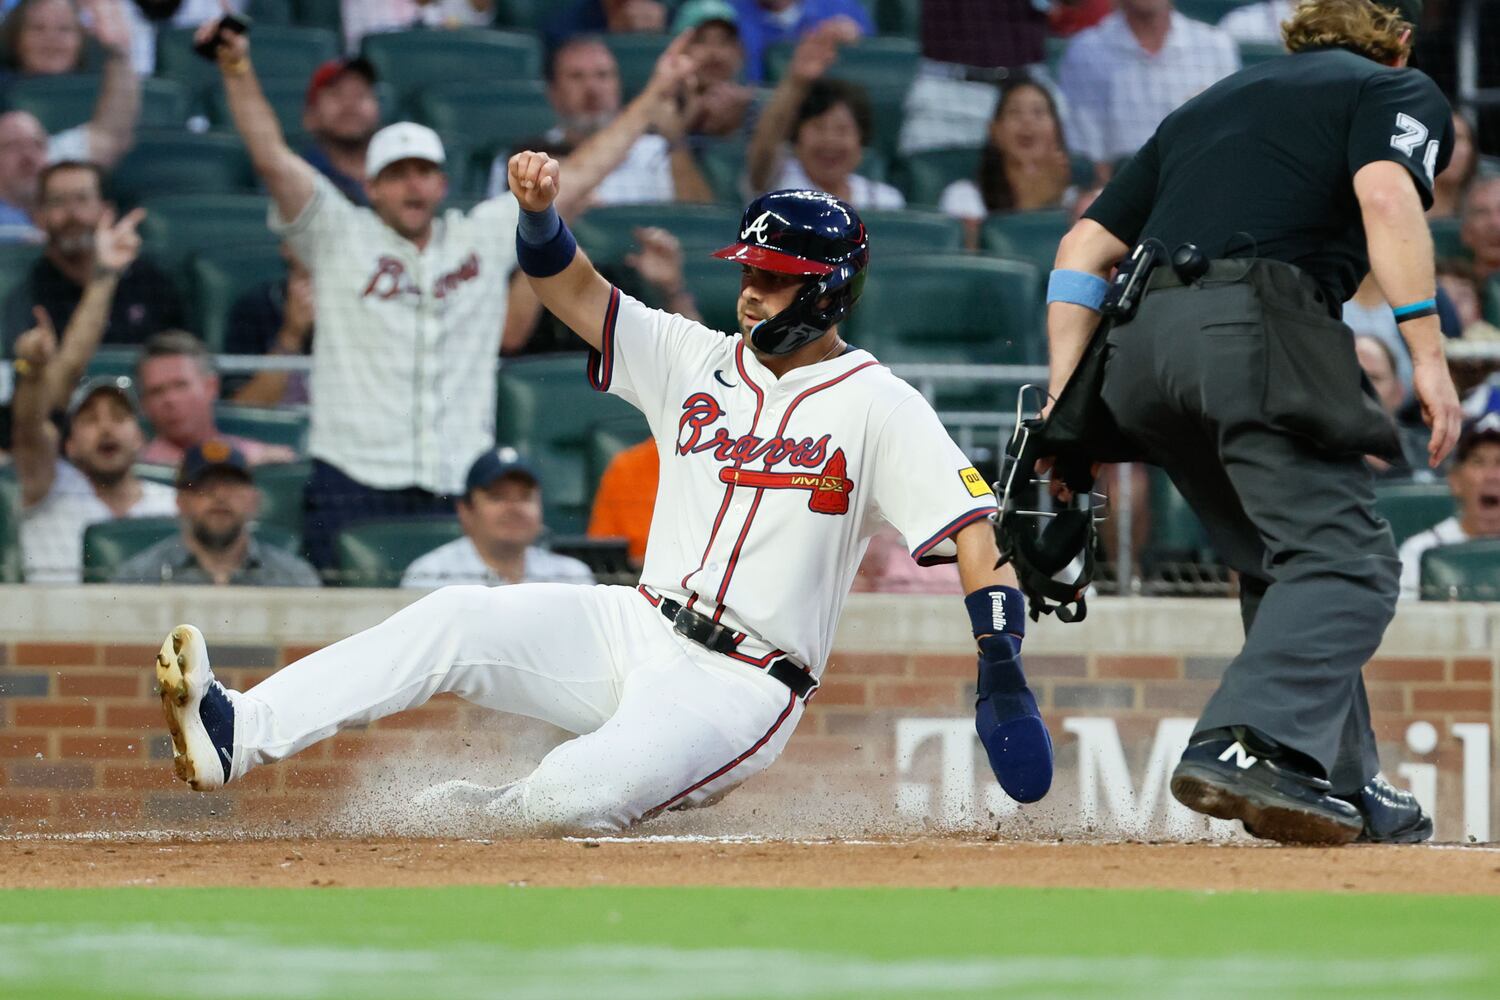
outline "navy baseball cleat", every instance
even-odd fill
[[[1033,694],[1027,686],[1014,646],[1004,636],[989,636],[979,641],[981,653],[976,706],[976,731],[986,750],[992,770],[1005,793],[1017,802],[1028,803],[1040,800],[1049,791],[1053,776],[1053,746]]]
[[[1322,844],[1347,844],[1360,836],[1365,821],[1356,807],[1331,795],[1330,783],[1302,769],[1291,753],[1273,742],[1256,738],[1240,726],[1229,730],[1216,730],[1194,737],[1174,771],[1170,785],[1173,796],[1190,809],[1219,819],[1239,819],[1252,836],[1287,843]]]
[[[1395,788],[1381,776],[1377,776],[1355,794],[1338,797],[1352,805],[1362,814],[1364,826],[1357,840],[1369,843],[1419,843],[1430,839],[1434,831],[1433,819],[1426,814],[1413,793]]]
[[[212,675],[205,643],[200,631],[192,625],[180,625],[172,630],[157,655],[156,670],[162,704],[173,745],[174,765],[177,776],[199,791],[220,788],[231,779],[234,729],[234,709],[228,692]]]

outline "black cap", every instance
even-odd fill
[[[528,480],[534,485],[540,485],[539,477],[533,468],[523,460],[515,447],[503,446],[483,452],[472,464],[467,474],[465,488],[465,495],[486,487],[503,478],[517,476]]]
[[[109,376],[104,374],[83,379],[71,395],[66,411],[67,418],[71,421],[82,408],[96,395],[102,392],[107,392],[121,399],[135,416],[139,419],[139,408],[131,379],[126,375]]]
[[[183,489],[198,485],[209,475],[215,473],[227,473],[241,477],[246,482],[251,482],[250,465],[244,454],[230,442],[219,438],[213,438],[198,445],[192,446],[186,450],[181,461],[177,477],[177,488]]]
[[[1490,412],[1468,421],[1464,426],[1455,448],[1455,461],[1459,463],[1464,462],[1477,444],[1487,441],[1500,442],[1500,412]]]

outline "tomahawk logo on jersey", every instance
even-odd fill
[[[954,558],[953,534],[996,509],[988,488],[976,493],[967,474],[972,468],[922,396],[863,350],[851,349],[837,357],[775,377],[739,339],[678,316],[650,309],[615,290],[606,316],[602,352],[591,353],[589,376],[595,387],[624,398],[645,413],[661,453],[661,479],[641,584],[650,598],[669,597],[746,634],[746,652],[788,654],[818,674],[827,658],[841,610],[870,537],[885,520],[899,529],[914,557],[925,565]]]

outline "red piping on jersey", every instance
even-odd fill
[[[765,494],[765,488],[756,486],[756,496],[730,557],[715,601],[717,605],[713,618],[716,623],[724,612],[724,599],[744,544],[761,500]],[[785,411],[776,432],[776,438],[782,438],[793,412],[802,401],[810,396],[835,385],[869,367],[878,366],[879,362],[871,359],[823,383],[808,388],[794,398]],[[767,458],[765,467],[768,471],[771,467],[771,462]]]
[[[796,693],[790,693],[788,704],[765,734],[750,748],[730,762],[659,805],[648,810],[643,814],[642,819],[649,819],[670,807],[675,803],[712,781],[724,775],[758,752],[776,733],[793,711],[797,701]]]
[[[620,292],[618,288],[612,286],[601,333],[601,346],[599,350],[590,349],[587,368],[590,385],[597,391],[607,391],[611,386],[614,357],[614,332],[618,314]]]
[[[659,607],[661,601],[661,597],[653,597],[647,590],[644,585],[638,585],[637,589],[642,596],[654,607]]]
[[[919,565],[927,566],[956,561],[953,557],[928,557],[928,552],[939,543],[969,525],[987,517],[995,511],[996,507],[990,506],[972,510],[960,516],[941,529],[918,547],[912,556]]]
[[[693,591],[687,605],[691,609],[698,599],[697,592],[690,587],[688,580],[702,570],[707,561],[712,546],[732,498],[735,484],[731,483],[726,486],[724,497],[716,517],[698,567],[683,577],[681,585],[685,590]],[[761,388],[750,378],[743,364],[744,341],[736,343],[735,360],[737,370],[746,384],[755,392],[757,400],[750,433],[755,433],[764,400],[764,394]],[[744,459],[736,458],[733,468],[740,468]]]

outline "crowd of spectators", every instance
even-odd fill
[[[906,82],[893,111],[883,70],[848,73],[880,28],[863,0],[574,0],[539,6],[529,27],[500,21],[513,6],[492,0],[343,0],[336,53],[298,81],[299,108],[277,108],[256,69],[255,34],[224,37],[213,87],[225,110],[214,131],[237,137],[271,207],[264,238],[278,241],[284,270],[235,287],[219,339],[202,339],[201,286],[169,253],[143,252],[137,231],[168,186],[118,204],[112,176],[143,133],[143,80],[159,72],[159,50],[188,30],[208,40],[223,9],[258,15],[255,0],[0,0],[0,176],[0,241],[31,253],[1,262],[0,350],[15,363],[0,385],[0,546],[6,541],[4,477],[16,481],[13,513],[28,581],[75,581],[84,577],[83,535],[93,524],[127,518],[177,518],[181,529],[124,563],[115,578],[134,582],[307,583],[339,575],[338,533],[365,519],[454,518],[463,535],[410,565],[403,585],[589,578],[585,565],[546,553],[541,466],[495,444],[496,357],[580,349],[514,274],[515,206],[505,187],[505,163],[514,149],[544,150],[564,161],[561,214],[576,223],[603,206],[698,204],[729,208],[765,189],[815,186],[866,210],[938,212],[958,221],[966,252],[988,252],[985,223],[1008,214],[1076,215],[1174,107],[1277,43],[1291,0],[1244,3],[1213,25],[1156,0],[921,0]],[[544,46],[539,80],[554,126],[495,148],[478,145],[461,128],[429,129],[414,94],[396,93],[361,46],[384,31],[491,30],[531,30]],[[1437,180],[1433,207],[1445,332],[1460,341],[1500,340],[1500,171],[1484,157],[1475,120],[1457,112],[1453,162]],[[1483,436],[1446,470],[1428,470],[1405,348],[1381,289],[1369,280],[1345,307],[1362,366],[1403,435],[1405,459],[1375,469],[1382,480],[1448,480],[1460,505],[1489,503],[1468,465],[1488,461],[1490,440]],[[659,449],[649,438],[615,455],[600,477],[588,533],[626,540],[629,564],[640,567],[652,514]],[[654,223],[633,229],[634,249],[600,265],[626,291],[693,318],[700,314],[678,235]],[[306,463],[295,557],[257,535],[259,467]],[[97,81],[88,120],[50,133],[23,95],[49,75]],[[897,541],[877,537],[861,579],[872,589],[942,589],[952,581],[909,575]],[[224,408],[306,414],[306,440],[290,445],[223,422]],[[624,36],[660,39],[655,66],[626,77]],[[936,188],[914,187],[919,165],[959,152]],[[268,358],[261,370],[220,369],[217,354]],[[1480,384],[1469,407],[1478,420],[1500,392]],[[1468,538],[1489,533],[1487,514],[1461,515]],[[191,105],[178,134],[209,124]]]

